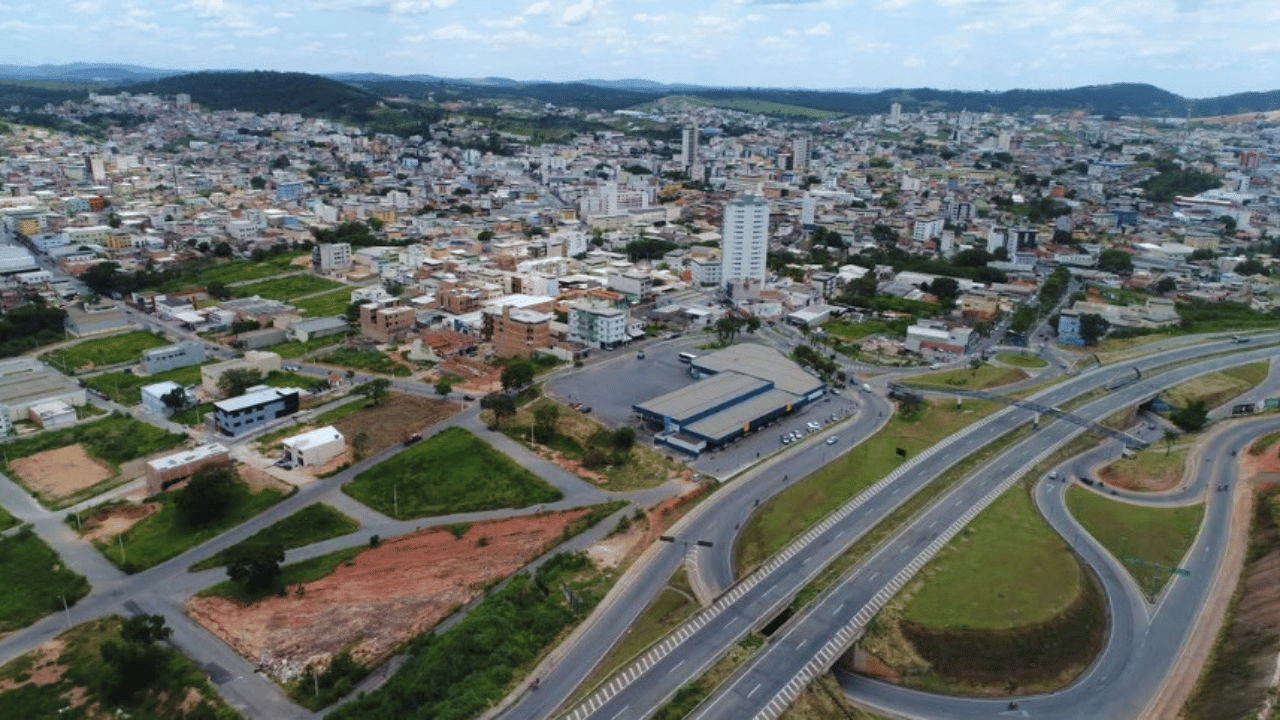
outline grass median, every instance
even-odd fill
[[[962,428],[1003,407],[999,403],[968,399],[960,409],[951,401],[939,400],[928,401],[917,419],[907,419],[896,413],[881,431],[822,468],[791,485],[764,502],[745,524],[735,548],[735,569],[740,577],[775,553],[796,537],[857,494],[894,470],[908,458],[926,450]],[[905,453],[905,458],[896,453],[900,447]]]
[[[206,559],[194,564],[189,569],[194,572],[219,567],[225,565],[227,556],[236,548],[256,544],[278,544],[285,550],[301,547],[332,538],[350,534],[359,529],[359,522],[324,503],[313,503],[278,521],[240,542]]]

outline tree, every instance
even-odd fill
[[[1172,277],[1163,277],[1158,281],[1157,281],[1154,287],[1156,291],[1162,294],[1167,294],[1177,289],[1177,283]]]
[[[1100,252],[1098,257],[1097,266],[1101,270],[1118,274],[1130,274],[1133,270],[1133,264],[1132,257],[1121,249],[1109,248]]]
[[[188,397],[186,388],[179,386],[161,396],[161,400],[165,407],[172,413],[179,412],[187,408],[188,403]]]
[[[1208,422],[1208,409],[1205,401],[1201,399],[1189,401],[1186,406],[1174,410],[1170,415],[1170,420],[1180,429],[1185,432],[1196,432],[1204,428]]]
[[[746,322],[744,318],[733,314],[726,314],[716,321],[715,326],[718,340],[721,345],[731,344]]]
[[[956,279],[948,277],[938,277],[931,281],[928,291],[945,304],[953,303],[955,299],[959,297],[960,291],[959,283]]]
[[[448,395],[452,390],[452,381],[446,377],[441,377],[433,386],[436,392],[442,396]]]
[[[1090,346],[1095,345],[1097,341],[1105,335],[1109,327],[1109,322],[1099,314],[1093,313],[1088,313],[1080,316],[1079,320],[1080,336],[1085,345]]]
[[[100,654],[105,663],[106,669],[98,678],[103,696],[115,704],[137,703],[141,694],[150,687],[165,680],[164,670],[170,658],[170,651],[157,644],[170,637],[172,630],[166,627],[163,615],[144,615],[129,617],[121,624],[119,642],[114,639],[106,640],[100,647]]]
[[[615,430],[612,435],[611,442],[616,449],[624,452],[630,450],[634,444],[636,435],[634,429],[629,426],[623,426]]]
[[[505,393],[490,393],[482,398],[480,403],[481,408],[489,410],[493,413],[495,421],[495,426],[501,424],[503,419],[514,415],[516,411],[515,400]]]
[[[391,381],[385,378],[377,378],[361,385],[353,390],[354,392],[368,397],[370,404],[375,405],[379,404],[386,398],[390,391]]]
[[[205,291],[212,297],[218,300],[230,298],[231,294],[227,286],[224,282],[217,281],[213,281],[206,284]]]
[[[526,386],[531,383],[536,373],[536,369],[532,362],[522,359],[511,360],[503,370],[500,378],[503,388],[508,391]]]
[[[193,527],[201,527],[209,525],[222,517],[235,499],[238,475],[231,463],[219,463],[204,467],[197,471],[174,498],[175,507],[178,515],[184,524]]]
[[[223,372],[216,383],[221,394],[225,397],[234,397],[244,394],[247,389],[261,383],[264,378],[263,373],[255,368],[233,368]]]
[[[560,413],[559,406],[549,402],[544,402],[534,409],[534,417],[535,425],[539,432],[543,432],[549,434],[555,433]]]
[[[233,253],[233,249],[229,243],[223,241],[218,243],[214,246],[213,253],[219,257],[230,257]]]
[[[753,333],[759,330],[761,326],[761,322],[759,318],[755,316],[752,316],[746,319],[746,328],[748,332]]]
[[[253,593],[260,592],[273,588],[281,576],[280,564],[284,559],[284,551],[282,545],[277,542],[236,544],[226,551],[226,571],[229,578],[242,586],[245,590]]]
[[[265,188],[267,183],[263,177],[259,176],[254,176],[250,178],[250,185],[252,189],[261,190]]]

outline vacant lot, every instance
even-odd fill
[[[343,287],[342,283],[313,275],[305,274],[294,274],[253,283],[238,285],[229,288],[236,296],[243,297],[256,295],[263,298],[285,302],[298,297],[334,290]]]
[[[760,506],[745,525],[735,550],[735,566],[741,575],[780,549],[803,531],[904,462],[895,452],[900,447],[911,457],[965,426],[996,410],[1000,406],[984,401],[966,400],[964,407],[956,409],[954,402],[942,401],[927,403],[920,419],[907,420],[897,413],[881,431],[834,461],[788,487]]]
[[[1033,355],[1017,353],[1002,353],[997,355],[995,359],[999,362],[1025,368],[1042,368],[1047,367],[1048,362],[1042,358]]]
[[[305,546],[324,540],[349,534],[356,531],[360,526],[359,522],[324,503],[313,503],[278,521],[231,547],[192,566],[191,571],[205,570],[224,565],[226,556],[235,548],[258,544],[278,544],[286,550]]]
[[[164,337],[148,332],[137,331],[95,339],[91,339],[45,353],[41,359],[53,366],[66,371],[85,370],[122,363],[139,361],[141,353],[145,350],[170,344]]]
[[[184,523],[173,501],[180,490],[164,491],[150,499],[160,505],[159,511],[147,516],[118,535],[100,535],[92,541],[102,554],[126,572],[132,573],[154,566],[214,537],[260,513],[283,498],[285,493],[271,486],[253,493],[244,482],[236,482],[234,495],[220,518],[204,526],[191,527]],[[84,523],[85,531],[94,526],[96,518],[91,515]],[[113,508],[103,512],[114,513],[119,511]]]
[[[41,617],[63,609],[63,600],[69,606],[88,593],[91,588],[86,579],[66,568],[57,554],[28,527],[21,529],[11,536],[0,538],[0,571],[7,580],[0,583],[0,633],[27,626]]]
[[[344,492],[384,514],[401,519],[503,508],[517,508],[556,501],[563,497],[561,492],[463,428],[450,427],[363,472],[342,487]]]
[[[103,491],[112,485],[129,479],[135,469],[140,476],[142,471],[124,464],[177,446],[187,439],[185,435],[171,433],[128,417],[114,414],[100,420],[13,440],[5,444],[7,462],[4,466],[6,472],[36,492],[42,503],[54,508],[63,507]],[[87,457],[55,477],[49,476],[44,466],[49,463],[65,466],[77,452]],[[60,450],[79,444],[83,450],[64,450],[51,456],[39,457],[43,452]],[[109,471],[102,477],[89,481],[94,474],[102,474],[104,465]],[[40,483],[45,489],[36,488],[35,483]]]
[[[1187,456],[1191,448],[1189,444],[1167,445],[1162,443],[1136,451],[1132,457],[1121,458],[1099,470],[1099,477],[1111,485],[1130,490],[1158,492],[1170,489],[1180,481],[1185,471]]]
[[[295,300],[291,303],[309,317],[321,317],[344,314],[351,302],[351,289],[344,287],[325,293]]]
[[[106,681],[114,672],[102,658],[102,647],[106,642],[121,643],[120,630],[122,618],[112,615],[76,626],[0,668],[0,718],[57,718],[96,719],[118,717],[151,718],[200,718],[204,720],[231,720],[239,717],[212,688],[205,671],[179,652],[166,648],[161,655],[162,667],[157,671],[155,683],[136,697],[125,699],[109,699],[100,695]]]
[[[1203,375],[1164,391],[1163,398],[1172,405],[1180,407],[1194,400],[1203,400],[1209,408],[1216,407],[1249,390],[1264,380],[1269,370],[1269,362],[1258,362],[1222,371]]]
[[[366,398],[359,398],[308,419],[302,424],[268,433],[259,440],[259,449],[269,451],[283,438],[293,436],[311,428],[334,425],[353,447],[358,444],[360,453],[363,457],[375,455],[389,447],[402,443],[408,436],[438,423],[459,411],[461,406],[447,401],[406,394],[393,393],[374,406],[369,408]]]
[[[386,353],[373,349],[349,348],[340,348],[320,358],[320,362],[332,365],[381,374],[389,374],[399,377],[409,376],[413,372],[410,368],[398,362]]]
[[[1066,492],[1068,508],[1086,530],[1123,563],[1142,589],[1153,597],[1171,576],[1171,569],[1180,562],[1197,534],[1204,512],[1203,504],[1172,508],[1146,507],[1114,500],[1075,485]]]
[[[472,599],[488,584],[514,573],[553,544],[571,521],[588,511],[584,509],[472,524],[457,534],[444,528],[432,528],[385,541],[338,566],[331,575],[304,584],[300,593],[295,586],[284,597],[272,596],[247,606],[225,598],[213,596],[195,597],[187,604],[188,613],[247,657],[262,663],[275,678],[286,681],[312,665],[324,666],[334,656],[346,649],[362,664],[383,659],[409,639],[433,627],[456,608]]]

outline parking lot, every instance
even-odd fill
[[[604,422],[612,426],[630,425],[635,428],[641,441],[652,442],[652,433],[640,426],[631,409],[633,405],[688,386],[695,382],[688,372],[688,365],[679,361],[678,354],[685,351],[701,354],[696,345],[707,341],[705,336],[681,338],[648,346],[644,349],[645,358],[639,358],[635,349],[609,352],[609,359],[595,362],[552,381],[548,389],[552,395],[566,402],[581,402]],[[802,439],[818,434],[824,438],[832,434],[826,428],[854,413],[859,404],[856,390],[850,387],[838,395],[828,394],[824,399],[735,442],[720,450],[705,454],[687,464],[700,472],[718,478],[727,477],[786,447],[781,438],[786,434],[793,433]],[[667,454],[687,460],[688,456],[669,448],[663,448]],[[838,440],[832,450],[844,449]],[[812,430],[808,423],[814,423],[818,429]]]

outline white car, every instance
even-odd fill
[[[839,439],[838,436],[833,435],[828,437],[825,441],[827,445],[832,445],[838,442]]]

